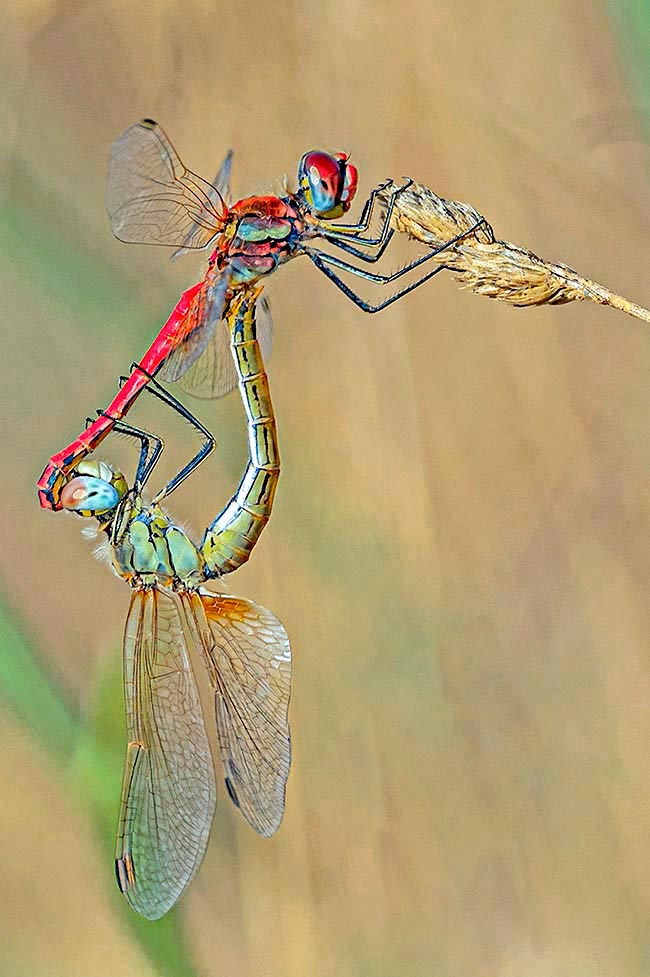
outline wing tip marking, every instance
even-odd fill
[[[126,894],[128,890],[135,885],[135,872],[132,858],[129,853],[123,856],[115,859],[115,868],[117,883],[119,888],[122,893]]]

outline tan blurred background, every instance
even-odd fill
[[[109,144],[129,123],[147,114],[161,121],[190,166],[209,177],[232,145],[235,195],[274,191],[308,148],[347,149],[361,171],[361,197],[383,178],[411,175],[443,195],[474,203],[501,234],[648,305],[649,144],[645,141],[641,31],[627,8],[575,0],[437,3],[162,0],[7,0],[0,44],[0,293],[2,297],[2,506],[0,668],[0,974],[17,977],[645,977],[650,973],[650,606],[650,393],[650,335],[646,325],[594,306],[514,310],[462,292],[444,275],[379,316],[365,317],[307,262],[284,267],[268,286],[277,325],[271,373],[284,467],[274,517],[253,558],[229,586],[273,608],[291,634],[295,658],[292,722],[295,750],[284,825],[270,842],[255,837],[222,794],[205,866],[175,912],[158,924],[140,922],[129,912],[113,881],[112,852],[123,743],[119,645],[128,596],[81,538],[79,520],[39,510],[33,485],[44,464],[114,392],[117,375],[142,353],[182,291],[202,275],[202,257],[169,263],[166,250],[122,246],[112,238],[102,203]],[[173,498],[173,512],[201,531],[236,485],[246,454],[240,403],[194,404],[220,441],[217,455]],[[143,398],[131,416],[169,437],[166,472],[188,455],[187,431]],[[104,444],[101,457],[132,461],[132,448],[116,438]]]

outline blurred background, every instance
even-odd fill
[[[109,403],[119,375],[144,351],[183,290],[203,275],[202,255],[171,264],[164,249],[124,246],[112,238],[103,205],[110,143],[143,115],[160,120],[190,166],[209,178],[233,146],[235,196],[278,190],[305,150],[316,147],[350,150],[361,174],[360,199],[380,180],[408,175],[485,213],[498,233],[648,306],[650,8],[636,0],[506,0],[498,5],[362,0],[303,2],[6,0],[0,42],[0,208],[2,546],[0,550],[0,975],[16,977],[646,977],[650,971],[650,501],[650,336],[647,325],[587,304],[516,311],[464,292],[443,275],[379,316],[365,316],[307,262],[290,264],[269,282],[277,334],[270,370],[284,465],[274,516],[249,564],[227,586],[272,608],[290,632],[296,661],[291,716],[295,750],[284,823],[271,841],[255,837],[222,792],[207,859],[178,908],[157,924],[137,919],[115,888],[112,864],[124,742],[120,647],[129,591],[93,558],[76,518],[39,510],[34,484],[48,457],[78,433],[86,415]],[[247,456],[241,405],[235,394],[220,403],[193,403],[218,439],[218,452],[173,498],[172,512],[201,532],[235,487]],[[160,481],[188,457],[188,430],[144,397],[130,416],[169,440]],[[134,448],[112,437],[99,456],[132,466]]]

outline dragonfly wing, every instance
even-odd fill
[[[243,598],[215,594],[202,590],[183,597],[187,611],[193,615],[193,623],[214,691],[217,729],[228,792],[248,823],[263,836],[269,836],[277,830],[284,812],[286,783],[291,762],[291,747],[288,714],[291,680],[291,653],[288,635],[280,622],[269,610]]]
[[[184,374],[179,381],[179,386],[186,392],[198,398],[211,399],[223,396],[237,387],[239,378],[232,353],[228,323],[222,317],[216,325],[213,335],[203,354]],[[270,305],[266,296],[262,296],[256,303],[256,318],[257,334],[264,362],[266,362],[271,352],[273,329],[273,322]]]
[[[128,741],[116,852],[116,872],[119,886],[133,909],[149,919],[157,919],[167,912],[175,903],[200,866],[206,848],[216,801],[213,765],[177,598],[169,593],[154,589],[133,592],[124,636],[124,680]]]
[[[224,310],[230,277],[230,272],[227,268],[222,274],[198,293],[175,339],[174,347],[167,357],[160,371],[160,376],[163,380],[171,382],[179,380],[205,352],[211,345]]]
[[[160,126],[151,120],[143,120],[130,126],[113,144],[109,165],[106,203],[113,233],[118,239],[127,243],[144,243],[192,249],[204,248],[218,231],[223,219],[224,204],[217,205],[218,194],[209,183],[185,167],[173,146]]]
[[[179,380],[180,388],[195,397],[203,399],[217,398],[233,390],[238,385],[238,375],[230,348],[230,336],[227,322],[221,317],[215,324],[203,353],[183,375]]]
[[[207,193],[211,202],[217,211],[221,211],[224,200],[229,208],[232,201],[230,182],[232,165],[233,151],[229,150]],[[197,225],[193,224],[187,234],[183,246],[174,251],[169,259],[173,261],[192,250],[189,243]]]
[[[262,296],[257,302],[256,311],[256,319],[257,337],[259,342],[263,360],[266,365],[271,356],[273,335],[273,319],[270,304],[266,296]]]
[[[232,204],[231,178],[232,168],[233,150],[229,149],[213,181],[213,187],[218,191],[228,207]],[[217,203],[216,196],[213,202]]]

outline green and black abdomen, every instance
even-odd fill
[[[239,377],[239,384],[247,418],[249,446],[249,462],[239,486],[233,498],[207,529],[201,547],[209,576],[217,576],[234,570],[248,560],[253,547],[270,516],[280,469],[280,462],[275,423],[267,376],[256,335],[255,316],[255,295],[246,294],[235,299],[226,317],[231,335],[231,346]]]

